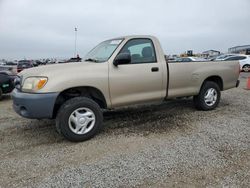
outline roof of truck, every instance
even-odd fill
[[[151,35],[127,35],[125,36],[117,37],[110,40],[123,39],[138,38],[157,38]]]

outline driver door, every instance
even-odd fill
[[[127,42],[119,53],[130,53],[131,57],[131,62],[127,64],[118,65],[117,67],[110,63],[109,81],[111,102],[113,107],[123,106],[126,105],[159,100],[163,99],[163,83],[162,81],[163,77],[161,68],[160,63],[157,62],[157,56],[156,58],[155,48],[151,39],[132,39]]]

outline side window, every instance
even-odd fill
[[[243,60],[247,58],[243,56],[242,55],[239,59],[239,60]]]
[[[236,60],[243,60],[247,58],[243,56],[233,56],[235,57],[231,57],[227,59],[227,61]]]
[[[235,57],[230,57],[226,59],[226,61],[230,61],[235,60]]]
[[[129,41],[128,41],[122,49],[120,53],[129,53],[131,56],[131,62],[132,64],[143,63],[152,63],[157,62],[156,59],[155,49],[151,40],[149,39],[133,39]]]

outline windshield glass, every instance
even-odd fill
[[[102,62],[104,62],[108,60],[119,45],[121,43],[123,39],[113,39],[115,40],[111,40],[105,41],[103,42],[98,45],[87,54],[84,58],[85,61]]]

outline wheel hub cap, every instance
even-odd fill
[[[206,105],[211,106],[212,106],[216,103],[218,94],[217,95],[217,91],[213,88],[210,88],[210,90],[209,88],[205,94],[205,101]]]
[[[71,131],[76,134],[81,135],[85,134],[91,131],[95,124],[96,120],[95,114],[94,113],[91,109],[87,108],[79,108],[74,111],[73,111],[69,117],[68,124]]]
[[[84,124],[86,121],[86,119],[84,118],[80,118],[79,121],[80,124]]]

